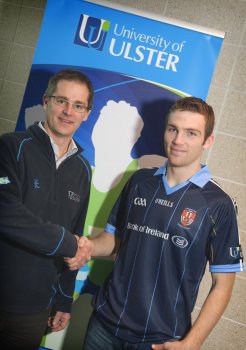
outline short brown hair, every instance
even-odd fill
[[[200,98],[194,97],[190,96],[192,97],[186,97],[178,99],[170,108],[166,119],[166,124],[168,121],[169,115],[174,112],[178,110],[183,111],[187,111],[199,113],[205,117],[205,137],[204,141],[212,134],[214,127],[215,122],[215,118],[213,108]]]
[[[60,71],[52,76],[48,82],[48,86],[46,90],[44,95],[47,96],[52,96],[55,91],[57,87],[57,85],[60,80],[75,81],[86,85],[89,91],[88,105],[88,109],[92,109],[93,102],[94,96],[94,91],[92,83],[90,79],[83,73],[77,70],[71,69],[66,69],[61,71]]]

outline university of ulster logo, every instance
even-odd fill
[[[196,217],[197,214],[196,211],[189,208],[186,208],[182,211],[181,216],[181,223],[183,226],[187,226],[191,225],[194,221]]]
[[[68,191],[68,198],[76,202],[80,202],[80,196],[72,191]]]
[[[77,30],[74,41],[75,44],[102,51],[104,46],[105,41],[110,25],[110,21],[93,17],[83,14],[81,14]]]
[[[244,257],[243,256],[241,246],[237,246],[239,247],[231,247],[229,248],[230,256],[235,259],[239,259]]]

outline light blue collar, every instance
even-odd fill
[[[166,172],[168,165],[168,160],[167,160],[164,165],[157,170],[154,175],[156,176],[158,175],[162,175],[163,183],[167,193],[168,194],[172,193],[187,185],[188,183],[192,183],[196,185],[202,189],[211,178],[211,174],[207,166],[201,163],[201,169],[192,176],[191,178],[184,182],[175,186],[171,187],[169,185],[166,178]]]

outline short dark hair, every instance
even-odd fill
[[[52,76],[49,80],[47,89],[46,90],[44,95],[47,96],[52,96],[55,91],[57,87],[57,85],[60,80],[75,81],[86,85],[89,91],[88,105],[88,109],[92,109],[94,96],[94,91],[92,83],[88,76],[81,72],[77,70],[71,69],[67,69],[60,71]]]
[[[199,98],[193,96],[189,97],[186,97],[178,99],[171,107],[169,110],[166,120],[166,125],[170,114],[178,110],[183,111],[187,111],[199,113],[205,117],[205,138],[204,142],[212,133],[214,128],[215,122],[215,117],[214,113],[213,108],[200,98]]]

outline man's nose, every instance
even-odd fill
[[[67,101],[65,106],[63,110],[64,113],[68,115],[72,113],[73,109],[72,103]]]
[[[174,143],[179,144],[184,142],[184,135],[182,133],[178,132],[175,134],[175,136],[173,140]]]

